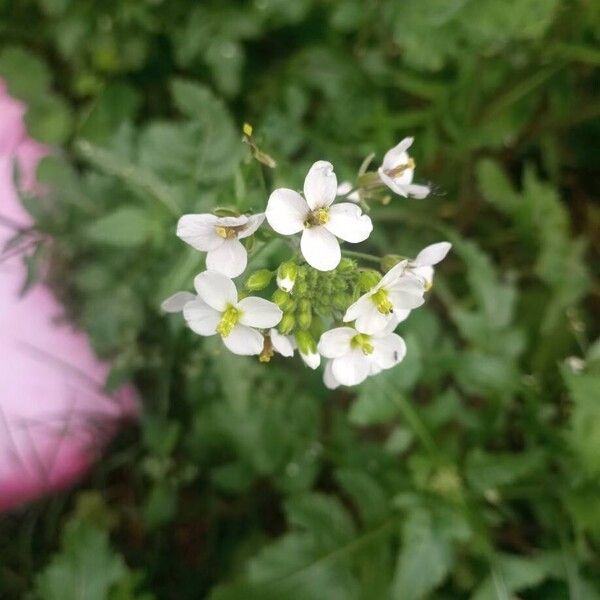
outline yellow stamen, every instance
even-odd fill
[[[359,333],[353,337],[351,341],[351,348],[359,348],[365,355],[369,355],[374,351],[374,347],[371,343],[371,336],[366,334]]]
[[[259,356],[259,361],[262,363],[269,363],[274,354],[274,350],[270,336],[264,336],[264,344],[263,349]]]
[[[383,314],[390,314],[393,310],[393,305],[389,299],[388,293],[385,289],[380,289],[371,296],[370,298],[377,308],[378,311]]]
[[[323,225],[327,223],[329,219],[328,209],[324,208],[320,208],[313,211],[309,214],[305,222],[305,227],[313,227]]]
[[[223,337],[227,337],[232,331],[235,326],[239,320],[241,316],[241,311],[230,304],[223,313],[220,321],[216,329],[219,334]]]
[[[216,226],[215,231],[220,238],[227,239],[234,239],[237,237],[237,233],[235,229],[230,227]]]
[[[416,163],[413,158],[409,157],[406,163],[400,165],[388,171],[388,175],[392,177],[397,177],[401,175],[404,171],[409,170],[414,170],[416,167]]]

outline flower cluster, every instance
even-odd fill
[[[261,362],[269,362],[276,353],[290,358],[297,350],[306,365],[315,370],[325,358],[324,384],[332,389],[342,385],[352,386],[401,362],[407,351],[405,341],[393,331],[412,311],[423,304],[425,294],[432,285],[434,266],[446,256],[451,246],[447,241],[427,246],[413,259],[396,255],[385,256],[380,261],[381,271],[363,267],[355,259],[342,255],[341,242],[356,244],[366,241],[374,228],[368,213],[370,203],[385,187],[404,197],[425,198],[429,193],[428,186],[413,184],[415,163],[407,152],[414,139],[406,138],[388,152],[376,172],[359,172],[356,186],[347,181],[339,184],[332,164],[323,160],[315,162],[306,175],[302,193],[288,188],[276,188],[269,196],[264,213],[249,215],[190,214],[182,216],[177,227],[177,236],[198,250],[206,253],[206,270],[195,277],[195,293],[178,292],[163,302],[165,312],[182,312],[189,327],[200,336],[219,335],[228,349],[235,354],[257,356]],[[293,255],[273,270],[263,269],[250,272],[240,292],[232,280],[245,272],[248,265],[248,249],[241,241],[258,233],[260,229],[264,244],[269,244],[275,233],[286,237]],[[269,167],[276,163],[266,163],[249,130],[245,129],[245,140],[253,150],[252,155]],[[269,299],[250,294],[270,289]],[[378,258],[359,253],[347,252],[358,257]],[[266,220],[271,229],[261,227]]]

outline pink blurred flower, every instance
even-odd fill
[[[133,388],[127,387],[110,396],[101,390],[109,367],[95,357],[84,334],[67,325],[56,323],[62,314],[61,307],[48,289],[39,284],[24,297],[18,297],[25,274],[21,256],[7,254],[0,261],[0,422],[0,511],[9,509],[72,483],[87,470],[123,420],[136,418],[138,406]],[[27,137],[23,120],[25,106],[9,96],[4,83],[0,80],[0,249],[18,230],[30,226],[30,218],[19,202],[14,183],[15,167],[21,187],[28,192],[36,189],[35,171],[40,158],[48,152],[47,148]]]

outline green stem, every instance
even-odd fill
[[[342,254],[347,257],[360,259],[372,262],[378,263],[382,260],[378,257],[367,253],[360,252],[347,250],[342,250]]]

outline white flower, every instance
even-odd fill
[[[276,329],[270,329],[270,336],[272,344],[274,350],[280,354],[285,357],[293,357],[294,353],[295,344],[292,336],[286,336],[282,334]]]
[[[404,340],[398,335],[391,332],[389,327],[377,334],[369,335],[362,333],[351,327],[339,327],[326,332],[322,335],[318,345],[319,353],[327,358],[332,359],[326,368],[324,379],[325,384],[331,389],[335,389],[338,384],[350,386],[357,385],[364,381],[367,377],[393,367],[404,359],[406,352],[406,346]]]
[[[318,368],[320,364],[321,360],[321,355],[317,352],[302,353],[299,349],[299,353],[304,363],[310,368],[314,370]]]
[[[275,304],[260,297],[246,297],[239,301],[235,284],[223,274],[213,271],[206,271],[195,277],[194,284],[198,295],[184,303],[182,307],[184,317],[192,330],[202,336],[221,335],[225,346],[233,353],[243,355],[257,355],[262,352],[264,343],[263,335],[254,328],[263,329],[272,328],[278,324],[282,316],[282,312]],[[167,307],[180,305],[183,297],[177,294],[164,301]]]
[[[161,309],[165,312],[172,313],[181,312],[186,304],[191,301],[196,299],[198,297],[196,295],[189,292],[182,291],[174,294],[162,302]]]
[[[323,376],[323,380],[324,384],[328,389],[333,390],[339,387],[341,385],[337,380],[333,374],[332,370],[333,360],[328,360],[325,366]]]
[[[356,321],[355,326],[358,331],[365,334],[374,334],[386,328],[393,321],[399,322],[407,317],[411,310],[424,304],[425,281],[419,277],[407,271],[408,260],[399,263],[383,276],[379,283],[348,308],[343,318],[344,322]]]
[[[378,168],[378,173],[384,184],[394,192],[405,197],[424,198],[429,194],[430,190],[428,186],[413,184],[415,162],[407,153],[408,148],[412,145],[414,138],[408,137],[403,139],[400,143],[386,153],[382,165]]]
[[[280,188],[273,191],[269,198],[266,210],[266,218],[273,229],[280,234],[289,235],[302,232],[301,243],[301,251],[308,264],[318,270],[327,271],[334,269],[340,263],[341,253],[338,238],[351,243],[358,243],[367,239],[372,230],[372,221],[357,205],[347,202],[333,205],[337,192],[337,179],[331,164],[325,161],[317,161],[309,170],[304,183],[304,197],[295,191],[287,188]]]
[[[342,196],[346,199],[354,203],[360,203],[360,195],[358,190],[353,190],[354,187],[350,181],[344,181],[338,185],[337,190],[337,196]]]
[[[434,270],[433,266],[437,264],[443,260],[453,245],[445,241],[430,245],[421,250],[415,259],[408,262],[407,269],[412,273],[422,278],[425,282],[426,290],[431,287],[433,280]]]
[[[198,250],[207,252],[206,263],[207,269],[219,272],[231,278],[239,276],[245,270],[247,263],[247,253],[245,248],[239,240],[252,235],[264,221],[265,215],[261,213],[256,215],[232,217],[218,217],[212,214],[190,214],[182,216],[179,220],[177,227],[177,236]]]

